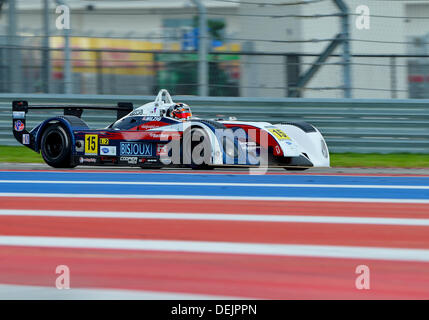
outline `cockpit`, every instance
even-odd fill
[[[192,116],[191,108],[187,104],[183,103],[177,103],[173,101],[170,95],[166,89],[162,89],[158,94],[155,100],[152,102],[147,103],[139,107],[129,114],[128,116],[141,116],[164,117],[169,117],[180,121],[189,120]]]
[[[174,102],[166,89],[162,89],[158,94],[155,100],[152,102],[147,103],[135,109],[131,113],[112,124],[107,128],[120,129],[128,129],[134,126],[139,126],[139,124],[147,119],[157,119],[158,122],[163,117],[171,118],[180,121],[186,121],[192,118],[191,108],[187,104]]]
[[[179,120],[187,120],[191,118],[192,114],[191,110],[189,106],[183,103],[178,103],[168,109],[166,116],[169,117]]]

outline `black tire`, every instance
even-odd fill
[[[76,166],[71,164],[71,160],[72,144],[71,139],[65,128],[61,124],[57,123],[48,126],[43,133],[41,141],[41,152],[42,156],[46,163],[52,167],[57,168],[72,168]]]
[[[285,170],[290,171],[302,171],[310,169],[308,168],[303,168],[299,167],[295,168],[290,167],[288,168],[284,168]]]
[[[211,146],[207,132],[203,129],[199,127],[194,127],[184,134],[183,147],[183,152],[190,152],[189,159],[187,159],[186,164],[190,163],[190,167],[195,170],[209,170],[215,168],[209,164],[211,164],[211,156],[212,150]],[[194,149],[198,146],[204,146],[201,150],[199,155],[199,159],[194,159],[194,151],[197,152],[199,151]],[[195,141],[192,140],[195,140],[191,137],[199,138]],[[190,146],[190,150],[187,150],[187,146]],[[186,157],[184,154],[183,158],[185,161]],[[203,160],[201,164],[201,160]]]

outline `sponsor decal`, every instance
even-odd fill
[[[14,127],[15,131],[19,131],[17,132],[23,131],[25,127],[24,123],[20,120],[18,120],[14,122]]]
[[[139,109],[138,109],[134,111],[130,114],[132,116],[143,115],[144,111],[145,110]]]
[[[160,133],[156,133],[150,132],[149,135],[152,139],[153,138],[159,139],[160,137]]]
[[[180,133],[176,132],[170,132],[166,133],[162,132],[161,133],[157,132],[149,132],[149,137],[151,138],[158,139],[164,141],[168,141],[174,139],[180,139]]]
[[[277,144],[275,147],[275,155],[277,155],[281,154],[281,150],[279,146]]]
[[[104,156],[100,156],[100,161],[103,163],[117,163],[117,158],[115,157]]]
[[[146,162],[154,163],[158,161],[157,159],[146,159]]]
[[[160,127],[156,124],[152,124],[154,123],[150,124],[144,124],[140,126],[140,130],[147,130],[156,128]]]
[[[129,164],[137,164],[138,161],[138,157],[120,157],[120,161],[124,161],[128,163]]]
[[[290,140],[290,137],[280,129],[269,129],[269,133],[270,131],[274,136],[280,140]]]
[[[22,137],[22,144],[27,145],[31,144],[30,143],[30,135],[28,134],[23,134]]]
[[[258,146],[257,146],[256,142],[252,141],[239,141],[240,146],[244,149],[247,149],[249,151],[253,151],[260,147]]]
[[[142,156],[151,156],[152,154],[152,144],[140,143],[133,143],[121,142],[120,145],[120,155]]]
[[[161,121],[162,117],[154,116],[146,116],[142,118],[144,119],[142,120],[151,121]],[[156,111],[156,108],[155,109]]]
[[[117,152],[116,151],[116,146],[101,146],[100,149],[100,155],[107,155],[116,156]]]
[[[157,153],[155,153],[159,156],[164,156],[168,155],[168,148],[166,144],[158,144],[157,147]]]
[[[100,138],[99,141],[100,141],[100,145],[109,145],[109,139],[107,138]]]
[[[92,158],[80,157],[79,159],[79,163],[83,164],[84,163],[96,163],[97,161],[97,159],[96,158]]]
[[[25,119],[25,112],[21,111],[14,111],[13,114],[13,119]]]
[[[94,135],[88,134],[86,135],[85,136],[85,155],[97,155],[98,147],[98,135]]]

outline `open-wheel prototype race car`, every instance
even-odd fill
[[[13,101],[12,108],[13,133],[18,142],[41,154],[47,164],[56,168],[70,168],[80,165],[136,166],[151,168],[157,168],[169,166],[182,167],[190,167],[196,169],[229,166],[254,167],[262,166],[281,167],[291,170],[302,170],[313,167],[329,167],[330,163],[328,148],[322,135],[313,125],[303,122],[286,122],[275,124],[264,122],[247,122],[236,120],[207,120],[194,117],[188,104],[174,102],[167,90],[161,90],[154,101],[134,109],[132,103],[119,102],[116,106],[29,105],[28,101]],[[116,110],[117,120],[103,129],[92,129],[80,118],[84,109]],[[64,114],[49,118],[29,131],[26,126],[26,115],[30,109],[64,109]]]

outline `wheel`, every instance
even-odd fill
[[[190,164],[190,167],[195,170],[209,170],[214,168],[210,166],[211,162],[212,149],[208,135],[204,129],[196,127],[198,128],[192,128],[184,134],[183,144],[184,142],[183,149],[184,154],[183,156],[184,164]]]
[[[76,166],[71,164],[71,154],[72,146],[71,139],[69,135],[62,125],[57,123],[49,126],[43,133],[41,141],[41,153],[43,158],[47,164],[55,168],[72,168]]]

